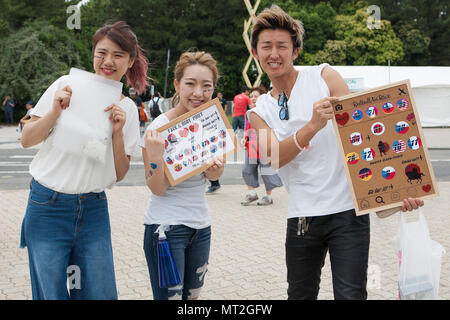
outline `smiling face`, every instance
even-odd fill
[[[127,71],[132,66],[134,62],[134,58],[130,60],[130,54],[119,47],[115,42],[111,40],[107,37],[103,37],[97,44],[95,48],[94,55],[94,69],[96,74],[112,80],[120,81]]]
[[[285,75],[292,70],[294,64],[293,62],[298,56],[300,48],[294,49],[291,36],[288,31],[281,29],[266,29],[260,32],[256,49],[252,49],[253,55],[260,61],[262,69],[264,70],[271,79]]]
[[[211,100],[214,91],[213,72],[206,66],[199,64],[195,64],[189,66],[184,69],[184,73],[180,81],[174,80],[175,89],[180,97],[179,103],[187,112],[192,110]]]

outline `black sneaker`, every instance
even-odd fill
[[[206,192],[206,194],[210,194],[213,193],[219,189],[220,189],[221,186],[220,185],[218,186],[210,186]]]

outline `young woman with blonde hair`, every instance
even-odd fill
[[[175,68],[175,77],[174,84],[176,93],[173,99],[173,108],[155,119],[148,128],[141,144],[145,168],[146,182],[152,193],[150,198],[145,216],[145,226],[144,249],[148,265],[154,300],[181,299],[197,299],[203,284],[208,263],[211,237],[210,218],[204,190],[207,180],[218,180],[224,171],[224,159],[215,159],[215,164],[205,171],[192,177],[173,187],[169,185],[169,181],[165,175],[163,165],[164,161],[165,141],[156,130],[170,121],[202,105],[211,99],[219,77],[216,62],[209,53],[198,52],[186,52],[182,54]],[[171,248],[181,281],[181,285],[167,288],[160,288],[158,280],[158,235],[156,231],[160,226],[166,230],[166,236]]]

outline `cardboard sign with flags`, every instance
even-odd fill
[[[358,215],[401,206],[404,198],[427,198],[439,195],[434,174],[415,103],[411,91],[410,81],[406,80],[388,85],[343,96],[333,106],[334,115],[333,122],[356,211]]]

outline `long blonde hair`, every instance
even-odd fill
[[[184,76],[184,72],[186,68],[192,65],[202,65],[208,67],[212,71],[213,75],[213,84],[215,88],[219,78],[219,72],[217,66],[216,60],[210,54],[203,51],[185,51],[180,57],[176,65],[174,73],[174,77],[179,83]],[[177,92],[172,99],[172,108],[178,104],[179,100],[179,95]]]

